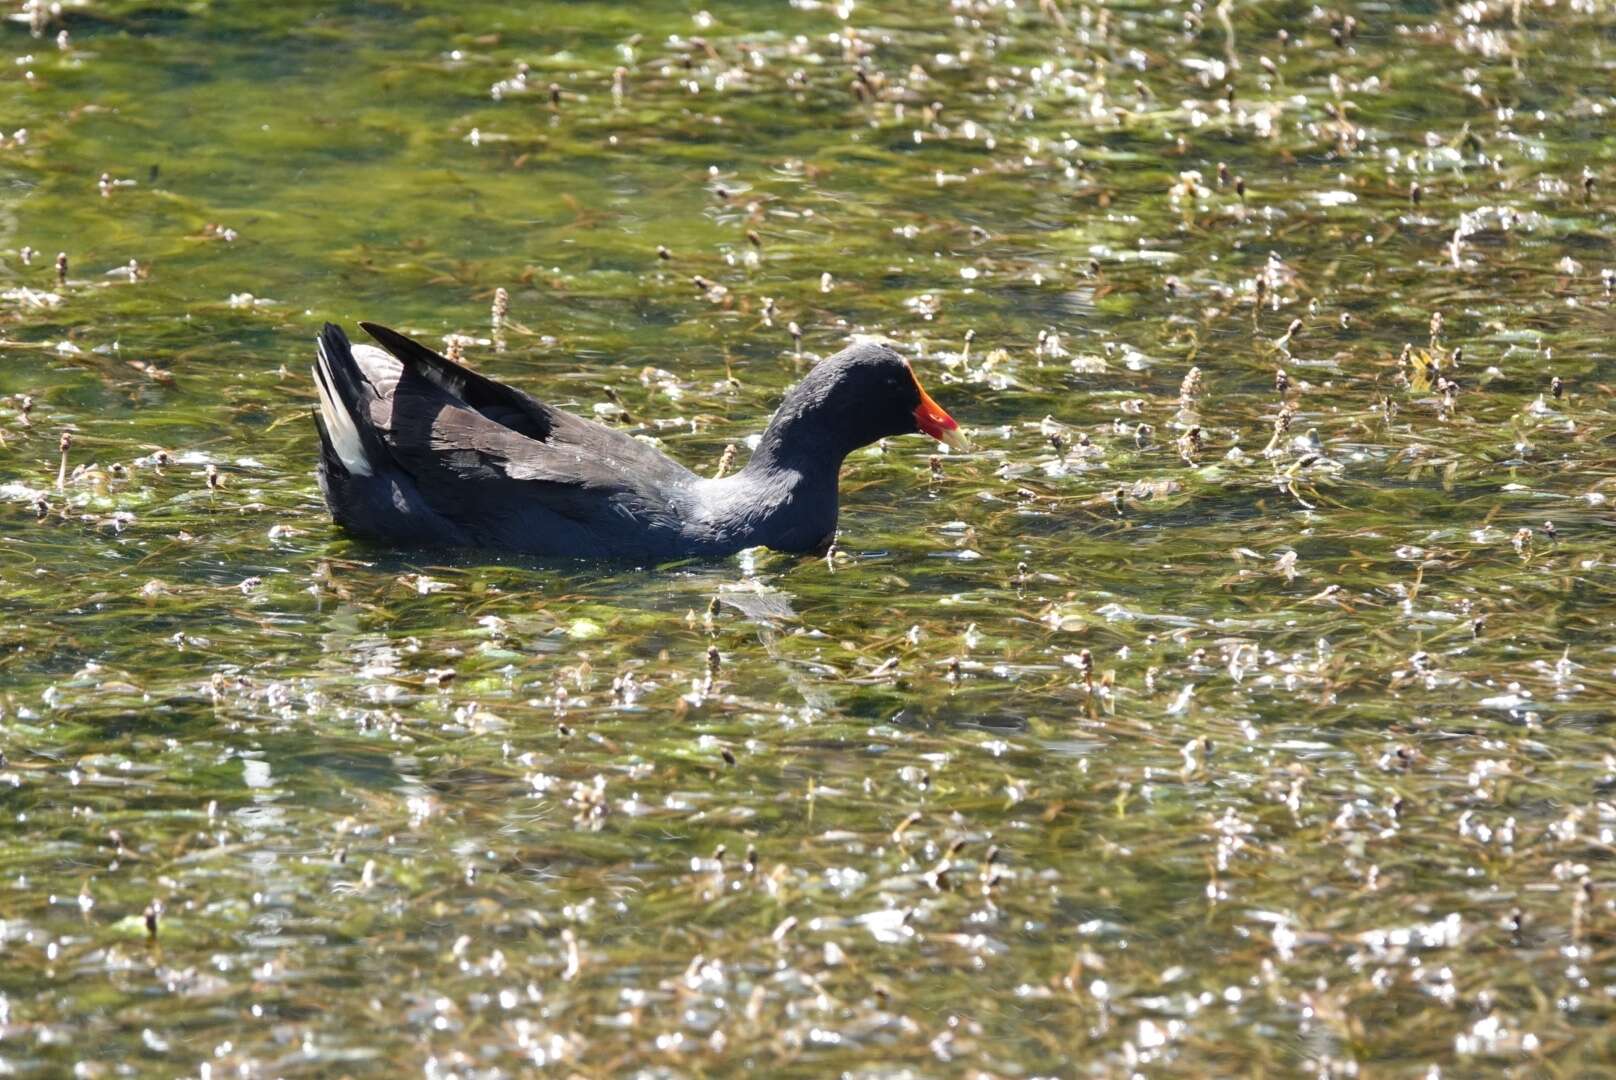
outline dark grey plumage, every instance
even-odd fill
[[[838,513],[837,476],[846,454],[881,437],[917,431],[922,420],[952,440],[958,429],[924,394],[905,360],[884,346],[862,343],[821,362],[787,396],[746,467],[726,479],[703,479],[638,439],[560,410],[452,362],[387,327],[365,323],[364,327],[385,349],[351,345],[340,329],[328,323],[319,336],[315,376],[320,395],[320,485],[336,522],[357,535],[400,546],[445,545],[499,548],[532,554],[657,560],[682,556],[719,556],[758,544],[789,552],[821,551],[834,536]]]

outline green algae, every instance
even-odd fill
[[[23,1074],[574,1075],[1599,1075],[1612,1056],[1612,545],[1610,13],[1603,5],[1205,6],[874,2],[838,5],[182,3],[94,1],[8,24],[0,178],[0,821],[0,1065]],[[478,369],[647,435],[702,472],[750,435],[807,365],[863,332],[891,336],[980,447],[962,457],[904,438],[850,459],[837,552],[634,569],[375,550],[333,530],[314,484],[308,365],[318,324],[364,318],[461,346]],[[490,325],[494,289],[509,291],[508,321]]]

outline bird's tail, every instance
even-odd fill
[[[338,466],[352,476],[371,476],[379,463],[385,460],[385,450],[369,419],[366,401],[370,394],[367,380],[354,358],[349,340],[339,326],[327,322],[317,337],[317,355],[313,373],[319,396],[319,409],[315,416],[327,465]]]

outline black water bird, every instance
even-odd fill
[[[822,552],[833,539],[838,517],[838,477],[844,457],[884,437],[920,432],[960,450],[969,446],[955,421],[926,394],[906,359],[882,344],[858,343],[817,364],[785,397],[744,469],[723,478],[702,478],[632,435],[575,416],[455,363],[386,326],[360,324],[383,348],[350,342],[340,327],[327,323],[318,337],[314,374],[320,398],[315,420],[322,441],[317,477],[334,520],[352,534],[395,546],[466,546],[548,556],[649,560],[727,555],[755,545],[793,553]]]

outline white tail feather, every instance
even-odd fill
[[[372,476],[372,467],[366,456],[354,419],[332,388],[333,382],[323,344],[318,344],[319,356],[313,370],[319,394],[321,415],[335,453],[351,475]]]

